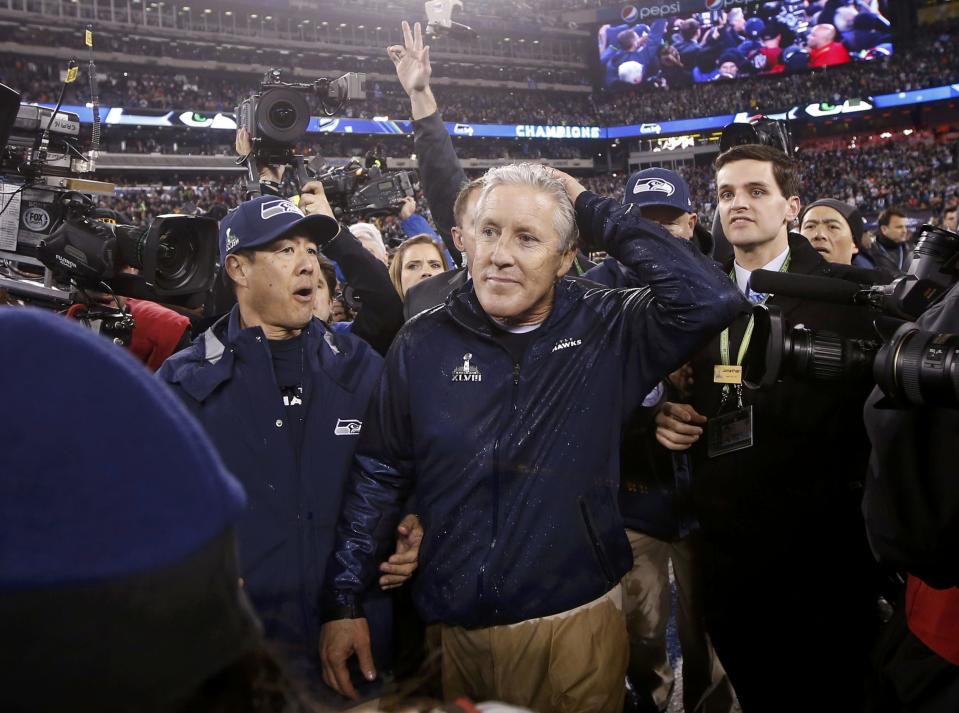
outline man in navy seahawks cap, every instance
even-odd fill
[[[650,436],[648,422],[668,393],[675,393],[676,386],[666,381],[647,396],[642,409],[629,421],[621,453],[621,481],[619,503],[635,565],[624,577],[624,609],[630,640],[629,676],[637,690],[641,710],[664,710],[675,680],[666,649],[666,625],[670,617],[669,562],[673,561],[679,604],[677,622],[683,654],[684,687],[683,694],[686,710],[733,711],[734,696],[727,676],[696,613],[700,595],[696,585],[694,550],[687,536],[695,527],[692,519],[684,513],[679,492],[684,473]],[[693,242],[707,257],[712,255],[712,236],[698,224],[687,181],[675,171],[655,166],[632,173],[626,184],[623,202],[638,209],[641,216],[659,224],[673,236]],[[610,257],[584,276],[612,288],[640,286],[636,275]],[[684,379],[681,369],[671,378],[677,385]]]
[[[240,566],[246,590],[263,622],[266,636],[282,654],[293,672],[318,686],[319,594],[326,562],[333,546],[333,529],[339,513],[340,499],[371,392],[380,372],[383,361],[366,342],[350,334],[332,332],[312,314],[320,270],[318,251],[338,241],[356,240],[334,217],[319,182],[306,185],[299,204],[267,194],[242,204],[221,221],[219,239],[220,266],[236,293],[237,306],[194,341],[191,347],[169,358],[157,375],[171,385],[204,427],[230,469],[247,490],[249,506],[238,524]],[[380,669],[387,665],[391,627],[391,601],[378,591],[368,601],[374,656]],[[418,539],[410,518],[400,525],[405,556],[385,564],[383,586],[398,584],[414,569]]]
[[[624,195],[624,204],[634,203],[640,210],[642,216],[660,224],[675,236],[688,240],[692,239],[697,222],[697,215],[693,210],[689,188],[685,180],[677,173],[666,168],[654,167],[633,173],[627,182]]]
[[[321,245],[335,238],[340,226],[334,218],[323,214],[306,215],[302,209],[288,199],[275,196],[264,195],[241,204],[238,208],[231,212],[221,221],[219,237],[220,264],[225,267],[227,256],[266,245],[284,236],[296,233],[306,240]]]

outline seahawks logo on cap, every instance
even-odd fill
[[[637,182],[633,189],[633,194],[638,194],[646,192],[659,192],[664,193],[668,196],[675,192],[675,186],[671,183],[665,180],[658,178],[649,178]]]
[[[261,206],[261,218],[265,220],[287,213],[294,213],[303,218],[305,214],[295,205],[291,201],[281,199],[280,200],[264,202]]]

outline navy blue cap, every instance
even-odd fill
[[[795,71],[799,71],[807,68],[809,63],[809,54],[799,47],[794,45],[784,48],[782,56],[787,71],[791,72]]]
[[[689,188],[685,180],[677,173],[668,169],[655,167],[641,170],[632,174],[626,184],[624,199],[624,203],[633,203],[641,207],[658,205],[674,207],[685,213],[693,212]]]
[[[306,216],[302,210],[291,201],[280,197],[265,195],[245,202],[229,213],[220,223],[219,242],[220,265],[224,264],[226,256],[240,250],[255,248],[265,245],[292,232],[297,232],[321,245],[334,238],[339,230],[339,223],[329,216],[321,215]]]
[[[745,31],[748,36],[755,38],[760,37],[765,28],[766,24],[761,18],[753,17],[745,22]]]

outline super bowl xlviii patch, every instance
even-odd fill
[[[239,237],[235,235],[231,228],[228,227],[226,233],[226,245],[225,243],[226,252],[233,250],[239,243]]]
[[[453,369],[452,382],[482,382],[482,375],[478,367],[471,363],[473,355],[469,353],[463,355],[463,364]]]

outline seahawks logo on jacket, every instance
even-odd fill
[[[338,436],[352,436],[359,435],[362,429],[362,421],[355,419],[338,419],[333,433]]]
[[[473,355],[469,353],[463,355],[463,364],[453,369],[452,382],[482,382],[482,375],[479,369],[471,363]]]

